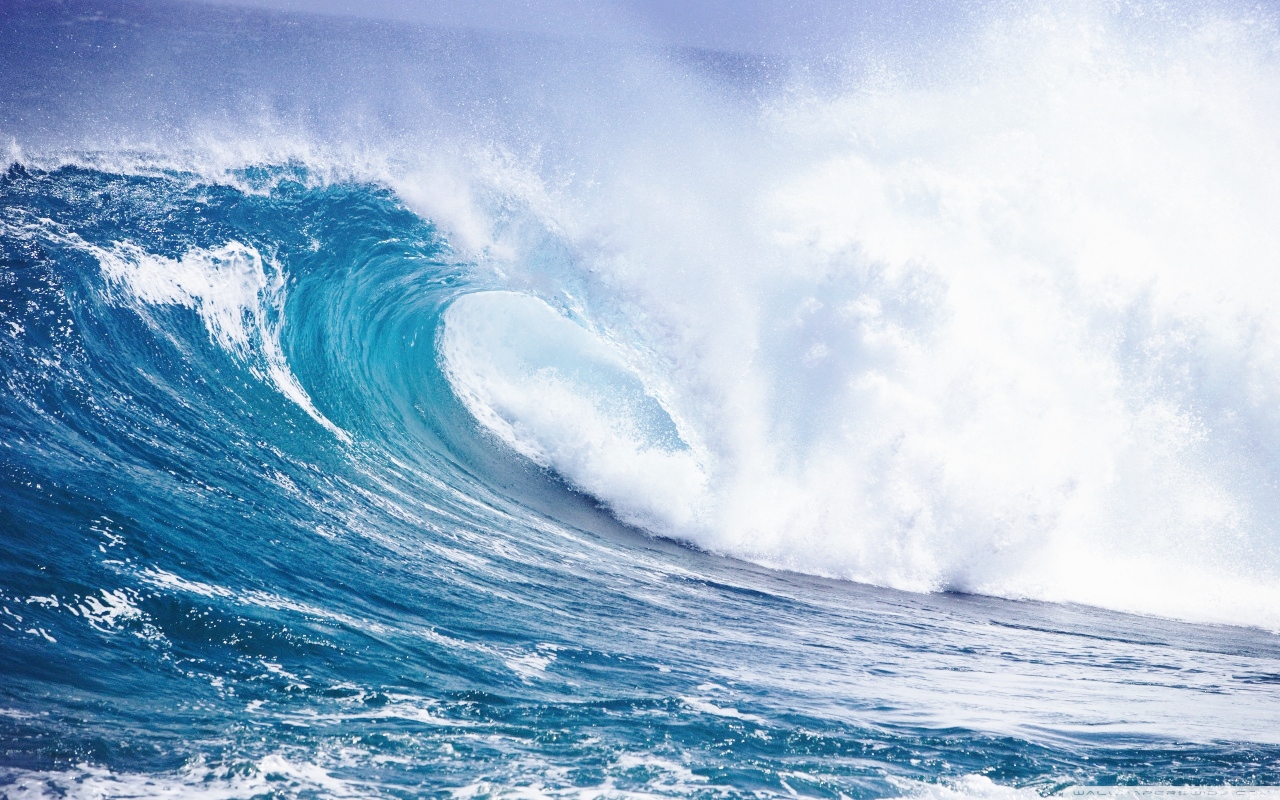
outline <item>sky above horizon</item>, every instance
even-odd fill
[[[952,24],[967,4],[942,5],[931,0],[840,2],[833,0],[802,0],[786,3],[759,0],[613,0],[590,2],[583,0],[482,0],[470,2],[463,0],[369,0],[359,3],[348,0],[195,0],[208,5],[237,6],[410,22],[424,24],[544,34],[636,39],[657,44],[756,53],[811,53],[837,49],[863,32],[878,28],[935,29]]]

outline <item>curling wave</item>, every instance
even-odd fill
[[[0,192],[0,795],[408,796],[1022,797],[1078,782],[1280,783],[1276,680],[1280,672],[1280,331],[1272,309],[1280,250],[1280,75],[1275,21],[1260,10],[1077,2],[1051,8],[980,7],[915,51],[892,38],[816,58],[747,56],[610,41],[415,28],[243,11],[71,3],[22,6],[0,28],[1,127],[12,138]]]

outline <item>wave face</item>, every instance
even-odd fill
[[[980,12],[904,42],[868,27],[857,50],[756,58],[619,40],[584,41],[188,7],[37,3],[6,12],[0,47],[0,133],[11,137],[0,205],[0,796],[851,796],[1027,797],[1073,783],[1280,783],[1280,503],[1280,331],[1275,318],[1280,196],[1280,37],[1268,12],[1111,5]]]

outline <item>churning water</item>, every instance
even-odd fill
[[[28,2],[0,9],[0,363],[0,797],[359,797],[368,796],[1031,797],[1071,784],[1280,784],[1280,61],[1276,15],[1269,7],[1087,2],[913,14],[804,49],[754,56],[655,44],[612,17],[587,35],[484,32],[187,6]]]

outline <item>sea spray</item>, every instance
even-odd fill
[[[0,12],[0,141],[12,140],[0,194],[0,796],[285,797],[1031,797],[1072,785],[1280,785],[1280,653],[1275,628],[1273,349],[1274,30],[1266,9],[1133,4],[1009,7],[894,11],[832,51],[717,53],[619,38],[440,29],[235,9],[71,1],[21,4]],[[841,11],[822,26],[828,44],[863,14]],[[1197,626],[1159,616],[1235,622]]]
[[[916,590],[948,589],[1076,602],[1185,618],[1278,626],[1280,509],[1274,498],[1279,332],[1270,313],[1280,241],[1269,215],[1280,199],[1280,114],[1273,29],[1252,18],[1203,13],[1191,18],[1083,3],[995,18],[935,61],[950,68],[921,80],[883,75],[837,92],[800,92],[770,100],[753,119],[657,124],[643,144],[624,136],[613,164],[593,163],[592,181],[558,186],[497,162],[477,185],[501,198],[491,253],[502,284],[554,300],[553,288],[570,285],[592,323],[631,348],[637,365],[706,449],[707,490],[684,526],[653,529],[714,550],[797,570]],[[569,478],[610,505],[620,498],[579,471]],[[574,425],[572,414],[547,425]]]

